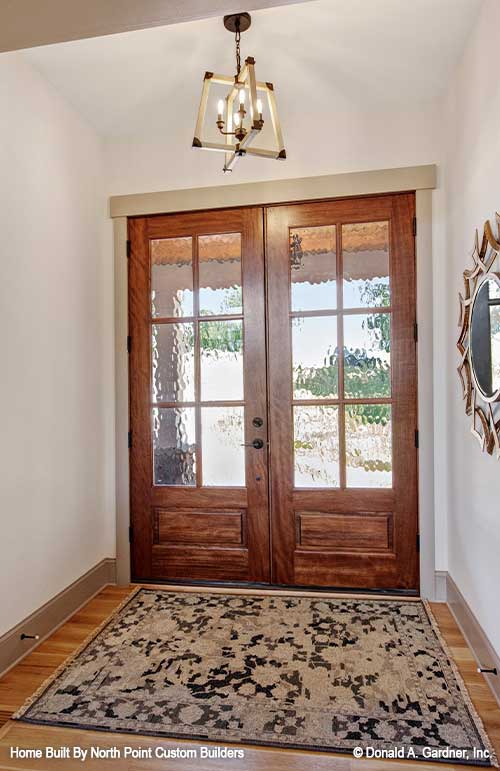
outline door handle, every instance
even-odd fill
[[[264,446],[264,442],[262,439],[256,438],[250,443],[245,443],[240,446],[248,447],[252,447],[259,450],[263,448]]]

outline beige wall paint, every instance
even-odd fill
[[[448,517],[448,571],[489,638],[496,652],[500,654],[500,614],[497,609],[500,585],[500,462],[483,453],[470,433],[470,420],[465,414],[457,373],[458,355],[456,348],[458,309],[458,293],[462,288],[462,271],[469,265],[475,230],[500,210],[500,134],[498,130],[500,119],[500,80],[490,52],[495,49],[500,19],[500,5],[497,0],[485,0],[476,28],[471,30],[467,47],[448,96],[442,122],[445,160],[443,183],[444,187],[444,229],[441,235],[442,248],[435,258],[445,267],[440,273],[438,304],[444,308],[443,345],[440,349],[439,361],[446,378],[446,389],[436,409],[446,416],[445,430],[448,440],[441,466],[445,469]]]
[[[438,160],[437,144],[438,124],[435,104],[413,110],[407,106],[400,110],[374,109],[359,110],[356,97],[345,99],[340,109],[333,103],[320,111],[312,109],[309,118],[311,127],[323,123],[334,126],[334,131],[314,132],[313,139],[304,133],[302,122],[295,121],[293,100],[282,100],[278,92],[278,103],[282,114],[287,152],[286,162],[248,158],[241,159],[231,174],[222,174],[223,154],[190,148],[190,137],[173,121],[168,127],[169,137],[150,132],[142,136],[115,138],[106,141],[107,184],[110,196],[188,188],[217,186],[364,171],[434,163]]]
[[[102,145],[100,139],[18,53],[0,55],[0,103],[4,106],[0,120],[0,253],[2,273],[0,284],[0,348],[2,352],[0,387],[1,421],[0,466],[1,470],[0,507],[2,526],[0,542],[0,635],[77,579],[100,560],[114,555],[114,468],[112,266],[110,255],[103,255],[103,230],[106,213],[102,172]]]

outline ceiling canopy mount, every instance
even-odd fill
[[[238,32],[242,33],[248,30],[251,25],[251,18],[250,14],[246,12],[241,12],[243,13],[232,14],[224,16],[224,25],[226,29],[234,34]]]

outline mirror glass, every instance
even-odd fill
[[[482,394],[487,398],[492,398],[500,388],[500,279],[496,276],[491,276],[480,285],[476,294],[472,308],[472,314],[470,328],[470,347],[472,364],[475,380]]]

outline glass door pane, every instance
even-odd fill
[[[366,405],[354,404],[345,407],[346,455],[346,479],[347,487],[361,488],[370,487],[392,487],[392,433],[391,406],[386,404],[372,404]]]
[[[172,485],[191,486],[196,484],[196,460],[195,419],[194,408],[153,408],[153,419],[152,423],[153,439],[154,474],[154,485]]]
[[[193,246],[191,237],[177,238],[155,239],[150,242],[151,258],[151,303],[152,317],[162,317],[192,316],[193,311],[193,286],[192,253]]]
[[[336,251],[336,226],[325,226],[308,228],[294,228],[290,230],[290,266],[291,288],[291,311],[305,311],[336,307],[337,256]]]
[[[199,270],[199,306],[201,315],[241,314],[242,308],[241,234],[237,233],[202,236],[198,238]]]
[[[342,252],[342,296],[341,305],[343,340],[343,385],[345,448],[345,484],[347,488],[392,487],[392,433],[391,332],[392,322],[390,264],[390,230],[388,220],[357,223],[344,223],[341,230]]]
[[[369,222],[342,225],[343,287],[343,307],[348,308],[390,306],[389,236],[389,222]]]
[[[242,290],[241,233],[229,233],[157,240],[151,242],[152,325],[151,339],[153,452],[154,456],[154,484],[160,486],[245,487],[244,416],[244,323]]]
[[[336,398],[338,394],[338,364],[337,321],[334,316],[294,317],[292,323],[293,386],[295,399]]]
[[[391,348],[391,316],[387,313],[365,315],[361,314],[345,315],[343,320],[344,334],[344,395],[346,399],[353,398],[366,398],[391,397],[391,372],[390,368]]]
[[[289,236],[290,315],[292,368],[294,481],[296,488],[339,487],[339,448],[338,401],[339,357],[337,317],[337,229],[334,223],[316,227],[290,228]]]
[[[294,406],[294,483],[296,488],[339,487],[339,444],[338,421],[338,406],[331,405],[325,406]]]

